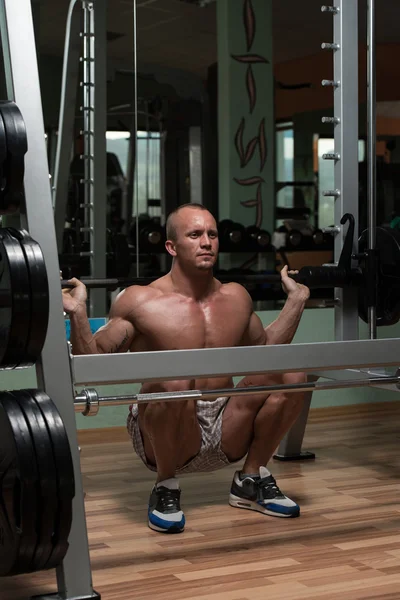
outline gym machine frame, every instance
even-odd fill
[[[83,64],[83,79],[80,84],[83,95],[81,109],[83,116],[83,127],[81,132],[84,140],[84,152],[82,156],[84,163],[84,204],[85,223],[81,230],[89,240],[89,249],[91,277],[106,277],[106,206],[107,184],[106,154],[107,102],[106,95],[107,85],[106,0],[70,0],[66,29],[58,136],[54,178],[53,199],[57,246],[61,252],[68,193],[68,184],[70,164],[70,155],[74,139],[75,113],[79,75],[79,65]],[[91,290],[89,296],[89,312],[91,316],[103,316],[106,312],[106,294],[104,290]]]
[[[140,382],[236,374],[241,375],[266,372],[305,371],[309,373],[342,369],[367,369],[371,367],[398,366],[400,339],[369,340],[361,341],[356,339],[358,317],[355,300],[348,289],[336,291],[341,303],[336,308],[336,342],[294,345],[169,351],[114,355],[70,356],[65,334],[56,239],[47,161],[40,87],[30,0],[0,0],[1,32],[6,71],[8,98],[16,102],[24,118],[28,140],[28,151],[25,161],[25,188],[26,206],[21,210],[20,221],[41,246],[47,268],[50,300],[49,331],[40,359],[36,365],[38,384],[52,398],[63,419],[69,438],[74,466],[76,493],[73,505],[73,521],[69,540],[70,546],[64,561],[57,569],[58,594],[39,595],[40,600],[85,600],[98,597],[92,586],[91,571],[76,426],[74,385],[119,382]],[[340,158],[336,159],[335,175],[339,193],[335,192],[337,220],[345,211],[357,215],[357,184],[352,175],[351,163],[357,160],[356,132],[357,112],[351,103],[358,96],[347,94],[345,82],[350,86],[355,82],[357,70],[351,51],[356,39],[357,23],[356,0],[342,2],[335,0],[335,7],[339,9],[335,17],[342,27],[339,52],[347,52],[346,63],[341,59],[342,79],[336,81],[335,100],[335,125],[335,138],[340,146]],[[364,385],[396,384],[397,377],[368,377],[368,373],[355,373],[354,379],[361,379]],[[340,254],[343,231],[337,236],[336,257]],[[338,381],[329,388],[358,385]],[[124,404],[124,398],[115,399]],[[154,401],[163,397],[157,394]]]
[[[358,0],[349,0],[345,2],[334,0],[333,6],[322,6],[321,10],[329,18],[333,18],[334,42],[323,42],[321,48],[334,53],[334,81],[322,80],[322,86],[332,86],[334,93],[334,113],[332,117],[322,117],[323,123],[332,123],[334,130],[334,139],[335,149],[333,154],[324,155],[324,160],[334,160],[334,190],[325,190],[322,195],[335,198],[335,223],[337,227],[345,213],[353,214],[355,221],[355,231],[358,232],[358,136],[359,111],[358,103]],[[334,312],[335,332],[335,341],[358,340],[358,311],[357,290],[349,288],[336,288],[334,292],[335,304]],[[303,410],[295,424],[282,440],[275,456],[280,459],[295,458],[313,458],[314,454],[301,451],[310,406],[313,394],[308,392]],[[338,263],[343,245],[345,234],[344,228],[339,226],[331,232],[335,235],[334,252],[334,262]]]
[[[0,16],[1,38],[5,65],[7,92],[8,99],[16,102],[24,118],[27,134],[28,152],[25,158],[25,206],[21,207],[20,223],[41,246],[47,269],[49,288],[49,311],[48,331],[52,333],[47,336],[40,360],[36,364],[38,386],[47,392],[57,406],[64,423],[69,439],[74,467],[76,493],[73,503],[73,520],[69,541],[69,550],[63,562],[56,570],[58,594],[39,596],[40,600],[56,599],[85,600],[99,597],[92,587],[91,571],[76,425],[73,404],[74,392],[71,378],[68,347],[65,341],[65,324],[63,315],[56,238],[46,148],[40,85],[31,5],[30,0],[0,0]]]

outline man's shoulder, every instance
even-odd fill
[[[238,300],[242,300],[247,302],[251,302],[251,298],[249,294],[245,288],[241,284],[234,282],[229,282],[231,283],[222,284],[220,290],[221,293],[233,299]]]
[[[163,291],[155,285],[151,284],[149,285],[134,285],[130,286],[124,290],[118,295],[118,299],[120,298],[131,303],[137,304],[163,295]]]
[[[114,302],[112,308],[112,314],[122,316],[131,314],[141,306],[149,302],[158,297],[163,295],[162,291],[149,285],[145,286],[137,285],[132,285],[120,292]]]

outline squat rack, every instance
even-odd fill
[[[367,369],[371,367],[398,366],[400,339],[392,339],[359,341],[357,333],[358,317],[354,298],[346,296],[347,292],[336,291],[341,303],[335,308],[336,341],[315,344],[171,351],[113,355],[70,356],[65,334],[54,219],[46,151],[40,86],[30,0],[0,0],[0,26],[6,74],[8,99],[16,102],[25,120],[28,142],[28,151],[25,162],[25,190],[26,204],[20,214],[20,223],[41,246],[47,267],[50,299],[49,332],[41,357],[36,366],[38,384],[54,401],[63,419],[69,438],[74,465],[76,494],[73,505],[73,519],[67,556],[57,570],[58,593],[41,595],[38,600],[86,600],[100,596],[93,590],[75,417],[74,385],[177,379],[200,376],[241,375],[266,372],[303,371],[311,373],[344,369]],[[358,113],[355,81],[358,68],[356,60],[357,0],[335,0],[333,13],[338,47],[333,50],[337,59],[335,64],[334,97],[335,153],[336,203],[338,213],[350,212],[357,217],[357,193],[356,170],[350,167],[357,159],[358,135]],[[390,384],[397,378],[371,378],[366,371],[356,376],[366,385]],[[339,257],[343,234],[342,230],[336,238],[335,257]],[[331,387],[342,387],[338,382]]]
[[[49,286],[49,309],[48,334],[40,359],[36,366],[38,387],[46,391],[56,404],[64,423],[69,439],[74,467],[76,493],[73,503],[73,521],[69,541],[69,550],[63,562],[57,569],[58,598],[68,600],[83,600],[99,597],[93,590],[86,521],[75,416],[73,408],[74,389],[71,375],[62,304],[58,258],[45,138],[42,105],[32,12],[30,0],[0,0],[0,27],[6,76],[7,96],[17,104],[25,120],[28,143],[28,152],[25,159],[25,207],[21,209],[20,223],[41,246],[47,269]],[[43,595],[39,600],[46,600],[51,596]]]

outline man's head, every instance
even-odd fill
[[[196,268],[202,270],[207,270],[212,269],[217,259],[218,251],[218,233],[216,221],[210,212],[201,205],[192,203],[180,206],[168,216],[166,227],[166,248],[170,255],[183,266]]]

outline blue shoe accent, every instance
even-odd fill
[[[149,522],[149,526],[158,531],[165,532],[176,532],[180,532],[184,529],[185,525],[185,519],[184,515],[180,521],[172,521],[167,519],[161,518],[149,510],[148,514]]]
[[[166,533],[179,533],[183,531],[185,526],[185,517],[180,506],[180,501],[181,489],[170,489],[161,485],[152,489],[149,501],[148,514],[148,524],[150,528],[156,531]]]
[[[296,503],[292,506],[284,506],[279,504],[273,503],[267,503],[259,502],[260,506],[270,513],[279,513],[284,516],[295,517],[299,516],[300,512],[300,508]]]

